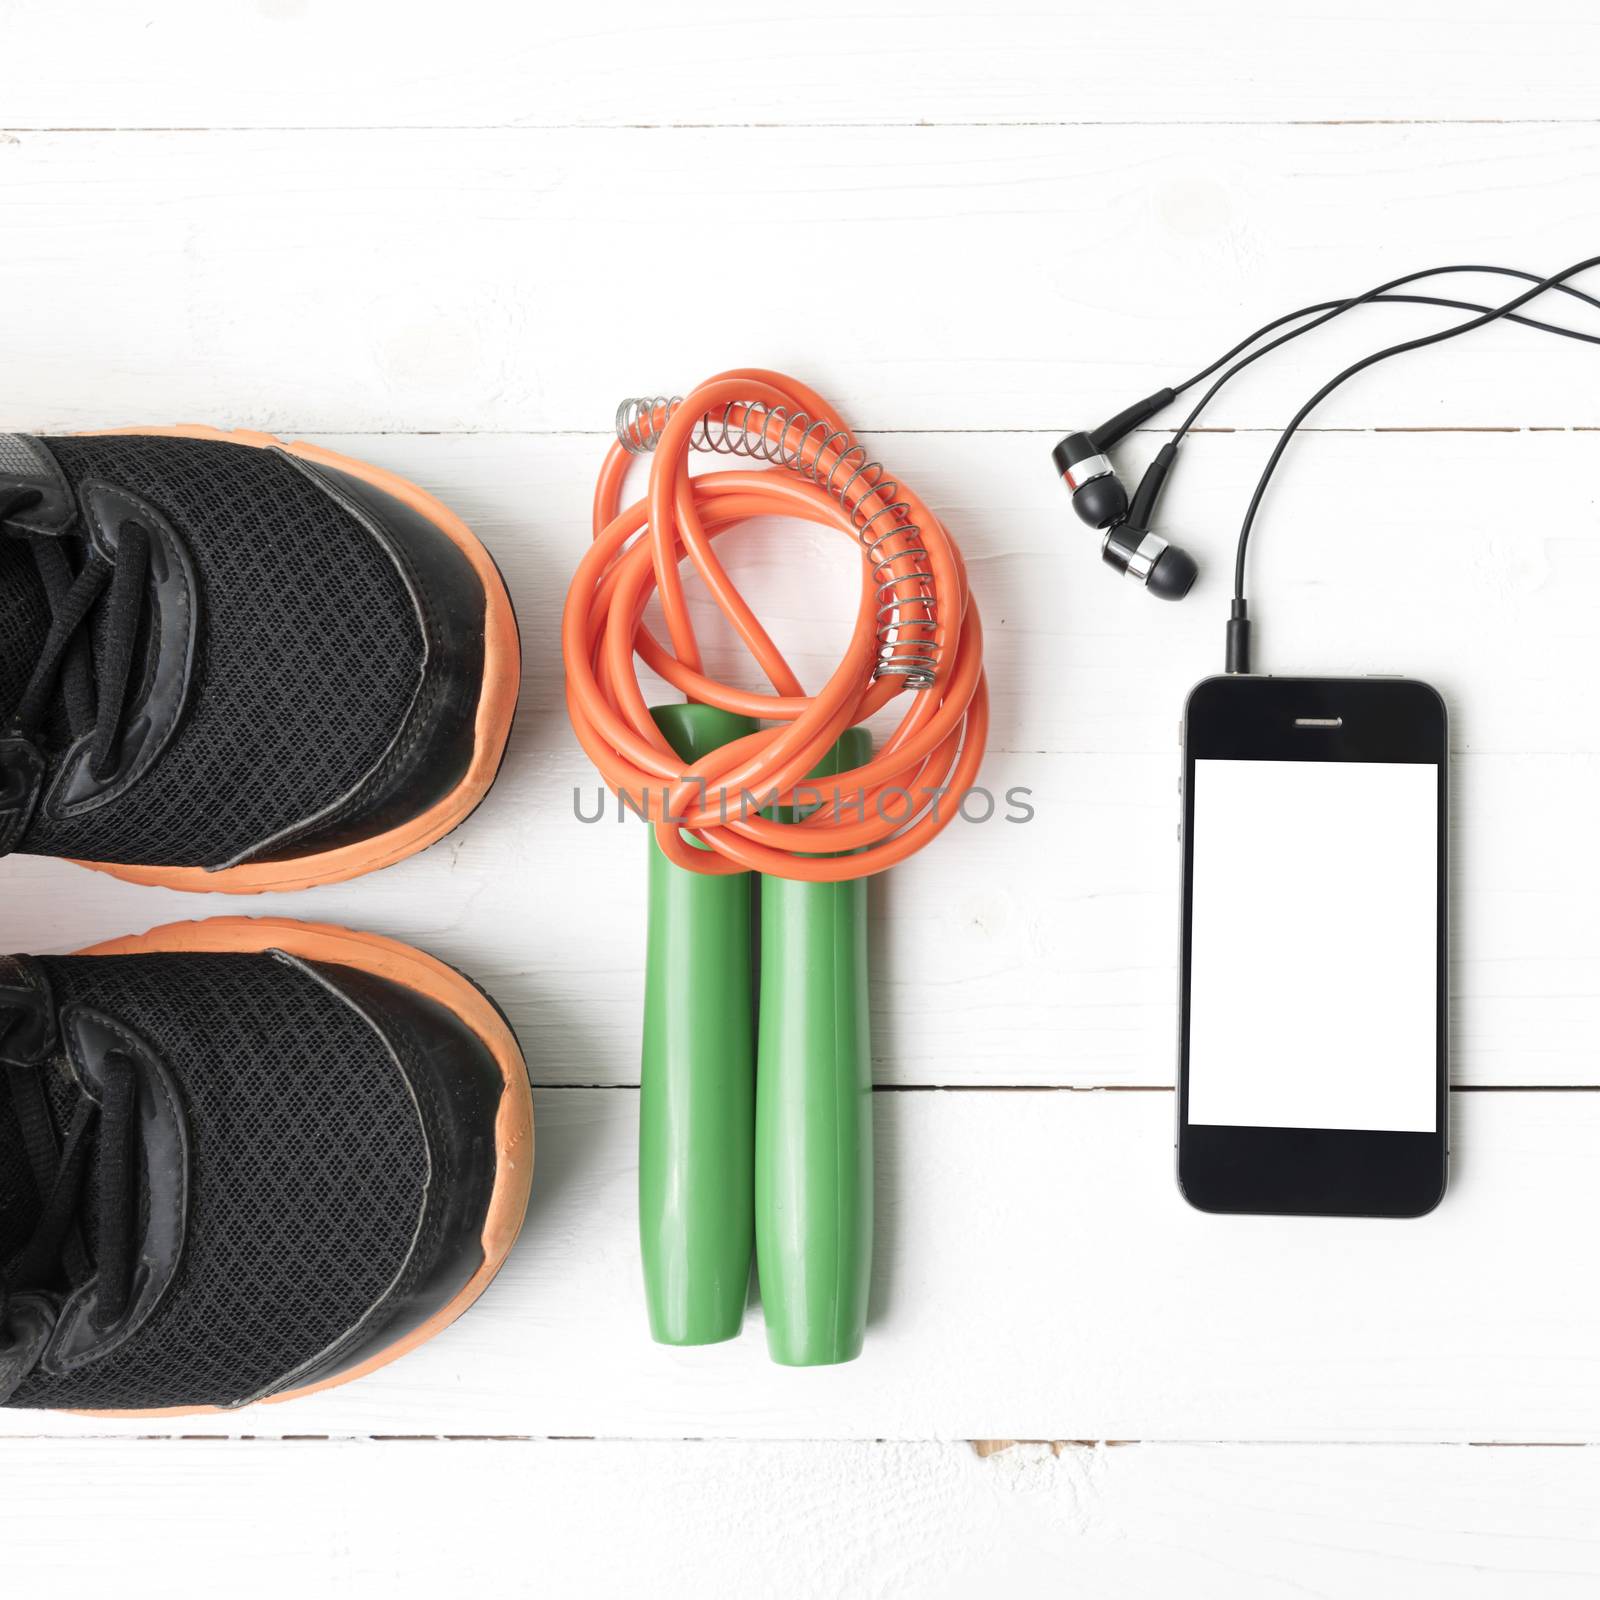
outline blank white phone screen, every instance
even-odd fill
[[[1437,1115],[1437,840],[1440,767],[1432,764],[1197,759],[1194,781],[1188,1120],[1194,1124],[1435,1132]]]

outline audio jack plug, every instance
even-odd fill
[[[1226,635],[1225,672],[1230,675],[1248,675],[1251,671],[1251,624],[1246,600],[1240,596],[1232,600]]]

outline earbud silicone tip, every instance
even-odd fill
[[[1086,523],[1096,529],[1104,529],[1125,516],[1128,509],[1128,500],[1125,488],[1115,474],[1107,473],[1084,484],[1071,495],[1074,512]]]
[[[1150,571],[1146,586],[1150,592],[1165,600],[1181,600],[1191,589],[1198,575],[1198,564],[1181,548],[1169,545],[1156,560]]]

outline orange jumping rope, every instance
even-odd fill
[[[879,873],[921,849],[954,818],[982,763],[989,717],[980,622],[959,550],[939,521],[910,489],[887,478],[819,395],[784,375],[752,368],[715,376],[680,401],[626,402],[596,487],[593,542],[574,575],[561,621],[568,709],[577,737],[612,792],[654,823],[657,841],[670,861],[695,872],[722,874],[748,870],[815,882],[840,882]],[[809,696],[725,571],[712,542],[740,523],[758,516],[795,517],[838,528],[857,542],[863,553],[863,594],[852,637],[840,663],[818,694]],[[636,657],[693,701],[774,724],[714,750],[686,770],[651,717],[637,678]],[[831,799],[796,823],[768,819],[740,798],[795,804],[794,793],[846,729],[871,717],[902,691],[912,695],[904,717],[871,760],[827,780]],[[747,692],[706,677],[685,601],[680,565],[686,555],[766,676],[774,693]],[[698,448],[775,463],[777,470],[688,472],[690,454]],[[654,449],[647,496],[620,510],[622,485],[634,455]],[[659,591],[672,648],[666,648],[642,622],[646,604]]]

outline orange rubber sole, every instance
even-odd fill
[[[308,961],[353,967],[419,992],[455,1013],[485,1043],[501,1070],[504,1086],[495,1128],[496,1171],[482,1233],[483,1262],[459,1293],[427,1321],[356,1366],[324,1380],[268,1397],[262,1404],[276,1404],[333,1388],[364,1376],[423,1344],[454,1321],[478,1298],[502,1266],[522,1226],[530,1195],[534,1143],[531,1093],[524,1056],[507,1022],[487,997],[454,969],[413,947],[375,935],[288,919],[222,917],[163,925],[145,933],[97,944],[78,953],[91,956],[213,952],[260,953],[277,948]],[[234,1408],[200,1405],[189,1407],[87,1411],[79,1414],[112,1417],[168,1417],[226,1412]]]
[[[454,790],[413,819],[358,843],[303,856],[213,870],[186,866],[140,866],[82,860],[79,864],[130,882],[187,891],[244,894],[292,891],[347,880],[395,863],[425,849],[461,824],[483,799],[496,778],[508,739],[520,689],[521,653],[516,620],[506,586],[490,554],[462,520],[425,490],[393,473],[303,441],[283,441],[268,433],[188,424],[169,427],[135,427],[93,431],[104,434],[141,434],[218,441],[264,449],[279,448],[294,456],[350,474],[381,489],[428,519],[466,555],[482,583],[486,599],[483,684],[476,717],[474,750],[467,772]]]

